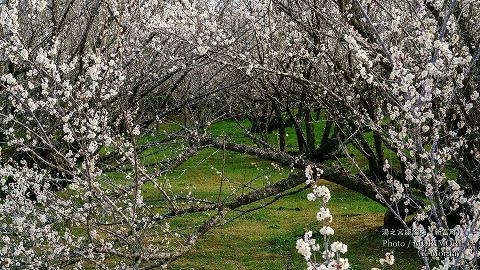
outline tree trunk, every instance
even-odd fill
[[[298,117],[294,116],[290,109],[288,108],[287,107],[287,111],[294,124],[295,132],[296,132],[297,142],[299,150],[300,153],[304,153],[304,152],[306,145],[306,144],[301,127],[299,124]]]
[[[311,116],[311,111],[307,109],[306,111],[305,109],[305,115],[304,120],[305,118],[306,132],[307,154],[311,154],[315,152],[315,133],[313,124],[313,120]]]
[[[279,150],[283,152],[285,151],[285,140],[286,136],[285,125],[281,112],[275,101],[272,98],[272,104],[277,121],[278,125],[279,133],[278,137],[279,141]]]

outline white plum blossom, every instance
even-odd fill
[[[330,200],[331,196],[329,189],[325,186],[316,186],[313,188],[313,192],[317,198],[322,198],[325,203],[326,203]]]
[[[333,218],[330,212],[329,208],[327,208],[321,207],[319,212],[317,212],[317,220],[320,221],[324,221],[331,222]]]
[[[331,250],[334,252],[346,253],[348,248],[347,247],[344,243],[336,241],[337,242],[332,243],[331,246]]]
[[[314,245],[315,247],[315,239],[312,239],[312,231],[305,232],[304,239],[298,239],[296,243],[296,248],[300,254],[302,254],[307,261],[310,260],[311,254],[312,256],[311,250],[312,252]]]
[[[341,259],[331,261],[328,265],[328,269],[332,269],[345,270],[349,269],[350,265],[348,259],[346,258],[339,258]]]
[[[334,234],[334,232],[333,228],[332,228],[328,226],[323,226],[320,230],[320,234],[324,235],[325,236],[330,236]]]
[[[394,253],[387,252],[385,255],[385,257],[380,259],[379,261],[381,265],[393,265],[395,261],[393,254]]]

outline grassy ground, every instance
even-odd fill
[[[224,226],[213,229],[201,238],[197,246],[186,256],[169,266],[174,269],[305,269],[304,259],[295,250],[295,241],[302,237],[306,229],[318,234],[320,227],[315,218],[318,208],[318,204],[306,200],[306,191],[287,197],[265,208],[245,215]],[[379,266],[378,261],[387,251],[394,251],[397,264],[389,269],[418,269],[419,261],[415,259],[415,250],[403,248],[398,249],[383,247],[383,241],[388,239],[382,236],[383,217],[385,210],[381,205],[357,193],[332,183],[323,181],[331,189],[332,197],[329,206],[334,217],[332,226],[336,232],[332,240],[347,243],[349,250],[345,256],[351,261],[352,269],[368,269]],[[259,187],[279,180],[288,176],[289,169],[275,167],[269,162],[251,156],[230,152],[224,152],[214,149],[205,149],[187,161],[166,177],[173,190],[186,195],[191,192],[194,197],[215,200],[219,195],[220,172],[224,163],[225,180],[221,199],[248,182],[254,187]],[[223,121],[212,126],[210,130],[214,136],[228,136],[231,140],[241,143],[252,143],[242,136],[242,132],[235,121]],[[149,163],[171,156],[181,148],[181,144],[174,146],[148,150],[145,162]],[[296,140],[293,128],[288,128],[287,146],[288,150],[295,150]],[[206,216],[199,215],[192,217],[186,217],[173,221],[174,225],[180,225],[184,222],[192,223]],[[157,191],[147,186],[142,192],[146,200],[158,197]],[[317,121],[314,128],[319,132],[323,129],[323,121]],[[270,134],[266,139],[274,144],[276,139],[275,134]],[[171,130],[176,129],[171,123],[165,126]],[[152,138],[144,138],[147,143]],[[242,125],[249,126],[244,121]]]
[[[318,204],[306,200],[306,191],[283,199],[268,207],[246,215],[224,226],[212,230],[200,240],[198,246],[187,256],[174,263],[171,269],[303,269],[305,265],[302,257],[295,251],[295,241],[302,237],[306,228],[315,232],[321,227],[315,220]],[[348,257],[353,265],[352,269],[368,269],[378,265],[378,260],[387,251],[394,251],[397,257],[398,264],[390,269],[416,269],[419,263],[411,259],[415,251],[402,249],[398,250],[383,248],[382,241],[386,239],[380,234],[385,210],[382,206],[359,194],[332,183],[325,181],[322,183],[329,187],[332,193],[332,198],[329,205],[334,216],[334,221],[332,226],[335,230],[334,241],[344,241],[349,247]],[[210,165],[218,164],[221,158],[219,151],[201,164],[202,160],[213,153],[212,148],[203,151],[183,165],[171,176],[176,185],[184,185],[194,180],[196,184],[195,192],[214,199],[217,193],[216,189],[212,190],[218,186],[219,176],[212,172]],[[233,153],[226,154],[225,168],[226,176],[230,179],[230,183],[243,181],[256,176],[263,176],[268,170],[271,182],[286,176],[286,172],[276,171],[270,168],[270,164],[256,158]]]

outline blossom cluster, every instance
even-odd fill
[[[313,169],[316,168],[312,165],[308,165],[305,171],[307,185],[312,185],[313,192],[307,194],[307,200],[316,202],[317,198],[320,202],[320,210],[317,214],[317,220],[323,224],[323,225],[319,231],[323,238],[318,242],[313,237],[313,231],[308,231],[306,232],[303,239],[298,239],[296,243],[296,249],[304,258],[307,263],[307,270],[345,270],[350,268],[350,264],[347,258],[340,257],[348,251],[347,245],[341,242],[337,241],[330,244],[330,240],[334,233],[333,228],[329,226],[333,219],[327,204],[331,197],[329,189],[325,186],[318,186],[315,180],[319,179],[320,175],[313,175]],[[392,253],[386,253],[385,258],[380,259],[380,265],[394,265],[394,257]],[[321,259],[315,255],[312,259],[313,253],[321,253]],[[372,270],[379,269],[377,268],[372,268]]]
[[[317,220],[323,224],[323,225],[319,232],[324,237],[320,243],[316,243],[316,240],[312,238],[313,234],[312,231],[307,231],[304,236],[304,239],[298,239],[296,243],[296,247],[299,253],[303,255],[308,265],[307,269],[311,270],[318,269],[349,269],[349,264],[348,259],[339,256],[347,252],[347,246],[341,242],[334,242],[329,245],[330,239],[334,232],[333,228],[329,226],[333,219],[327,204],[331,197],[329,189],[325,186],[317,186],[316,181],[320,175],[313,175],[314,166],[308,165],[305,171],[307,179],[307,184],[311,184],[313,188],[313,192],[308,194],[307,197],[309,201],[313,201],[320,200],[320,209],[317,215]],[[319,252],[323,249],[321,253],[323,258],[322,262],[317,262],[312,259],[312,252]]]

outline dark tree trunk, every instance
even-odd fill
[[[305,119],[306,130],[306,134],[307,152],[309,154],[311,154],[315,152],[315,133],[313,124],[313,120],[311,116],[311,111],[307,109],[306,111],[305,109],[305,115],[304,119]]]
[[[385,160],[384,154],[383,151],[381,138],[379,133],[374,131],[373,133],[375,149],[376,156],[377,162],[377,175],[383,179],[386,178],[385,172],[383,171],[383,167],[382,165]]]
[[[304,153],[306,145],[306,144],[300,124],[298,120],[298,117],[294,116],[290,109],[288,108],[287,107],[287,111],[294,124],[295,132],[296,132],[297,142],[299,150],[300,153]]]
[[[328,118],[330,118],[327,114],[326,123],[323,131],[322,138],[320,144],[319,151],[322,157],[323,156],[327,156],[334,152],[336,150],[337,146],[335,140],[330,138],[330,134],[332,130],[334,122]]]
[[[275,101],[272,98],[272,104],[277,121],[278,125],[279,133],[278,137],[279,141],[279,150],[283,152],[285,151],[285,144],[286,146],[285,140],[286,136],[285,125],[281,112]]]

